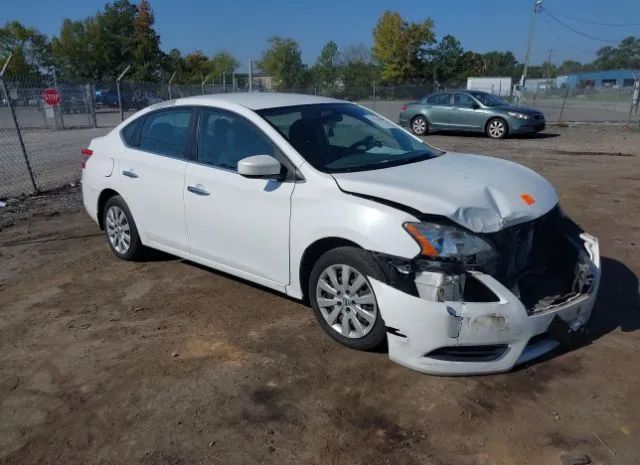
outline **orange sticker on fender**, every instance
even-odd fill
[[[535,203],[535,201],[534,197],[527,193],[522,193],[520,196],[521,200],[527,205],[531,205]]]

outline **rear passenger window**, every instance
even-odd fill
[[[237,164],[241,159],[255,155],[269,155],[276,156],[276,148],[264,134],[250,122],[242,117],[226,111],[215,109],[203,109],[201,113],[198,136],[198,149],[197,158],[198,162],[227,169],[237,170]]]
[[[191,109],[177,109],[173,110],[165,111],[150,114],[146,119],[141,129],[140,134],[139,148],[151,152],[164,155],[181,158],[186,158],[186,151],[189,134],[189,128],[192,111]]]
[[[436,94],[431,96],[427,98],[427,103],[437,105],[450,105],[450,95],[452,94],[447,93],[444,93],[440,94]]]
[[[123,128],[121,132],[121,135],[127,146],[138,147],[138,130],[144,118],[138,118]]]

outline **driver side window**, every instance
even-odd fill
[[[464,93],[456,93],[454,97],[454,105],[460,107],[471,108],[474,106],[475,102],[470,96]]]
[[[244,158],[255,155],[267,155],[276,156],[276,148],[264,134],[250,122],[241,116],[223,110],[213,109],[205,109],[201,111],[198,130],[197,161],[201,163],[232,170],[237,170],[237,163]]]
[[[330,145],[336,147],[349,148],[358,143],[363,141],[367,138],[371,138],[381,143],[386,146],[394,148],[399,148],[398,143],[391,135],[359,119],[353,117],[349,115],[343,114],[341,121],[332,121],[330,118],[323,122],[322,127],[326,137]],[[331,112],[323,112],[323,116],[329,116]]]

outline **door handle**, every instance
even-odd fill
[[[134,172],[129,170],[123,170],[122,173],[124,176],[132,178],[136,178],[140,177]]]
[[[188,191],[197,195],[206,196],[210,195],[210,193],[205,189],[199,185],[197,186],[193,186],[189,185],[187,188]]]

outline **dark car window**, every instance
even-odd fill
[[[126,144],[131,147],[138,147],[139,137],[139,130],[141,123],[145,118],[137,118],[122,129],[121,135]]]
[[[450,105],[451,94],[449,93],[441,93],[439,94],[435,94],[427,98],[426,102],[430,104],[437,105]]]
[[[191,109],[174,109],[150,114],[145,120],[140,132],[139,148],[151,152],[174,157],[185,158],[185,156],[189,133],[190,120],[193,112]]]
[[[384,118],[362,107],[346,103],[327,103],[285,107],[268,108],[256,111],[285,137],[294,149],[315,168],[327,173],[351,172],[385,168],[428,160],[442,154],[438,150],[430,147]]]
[[[245,118],[223,110],[213,109],[203,109],[201,113],[198,134],[198,145],[197,158],[198,162],[227,169],[237,170],[237,163],[244,158],[256,155],[269,155],[279,158],[275,147],[263,133]]]
[[[475,101],[467,94],[463,93],[456,93],[454,96],[454,105],[460,107],[472,108],[475,105],[477,105]]]

